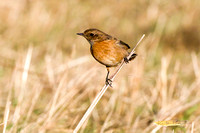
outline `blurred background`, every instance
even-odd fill
[[[0,129],[2,132],[15,133],[57,133],[72,132],[98,92],[103,86],[105,81],[106,71],[105,67],[96,62],[90,54],[89,47],[89,43],[83,38],[76,35],[77,32],[82,32],[86,29],[91,28],[97,28],[126,42],[133,48],[142,35],[145,34],[145,38],[136,51],[138,55],[136,59],[125,66],[119,74],[113,84],[113,88],[109,88],[94,110],[91,116],[82,127],[80,133],[130,133],[153,132],[200,132],[200,93],[199,89],[200,83],[200,0],[170,0],[166,1],[156,0],[137,0],[108,0],[94,1],[90,0],[86,1],[80,0],[62,0],[58,1],[52,0],[13,0],[5,1],[1,0],[0,3],[0,120]],[[170,127],[157,127],[154,122],[163,120],[178,120],[182,122],[184,126]]]

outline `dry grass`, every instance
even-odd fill
[[[69,1],[62,0],[58,1],[51,1],[47,0],[41,1],[37,0],[33,1],[25,0],[0,1],[0,88],[0,131],[8,133],[34,133],[38,132],[43,133],[57,133],[72,132],[88,107],[104,84],[106,73],[106,69],[95,61],[89,53],[89,44],[82,38],[77,37],[75,33],[83,31],[84,29],[93,27],[98,28],[119,38],[131,45],[136,43],[142,34],[147,34],[146,38],[137,50],[139,56],[125,67],[121,71],[113,84],[113,88],[109,88],[97,106],[88,120],[83,126],[80,132],[84,133],[97,132],[105,133],[144,132],[200,132],[200,93],[199,89],[200,83],[200,55],[199,51],[200,47],[200,13],[200,0],[164,1],[134,1],[130,0],[122,1],[77,1],[73,0]],[[183,127],[160,127],[153,124],[155,121],[168,120],[187,120],[187,124]]]

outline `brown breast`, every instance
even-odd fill
[[[118,65],[123,59],[124,58],[128,55],[128,51],[122,47],[118,44],[117,45],[117,40],[104,40],[106,41],[98,42],[94,43],[91,48],[91,52],[93,56],[96,60],[102,64],[107,66],[110,67]]]

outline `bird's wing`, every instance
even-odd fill
[[[120,40],[119,40],[118,44],[122,47],[126,49],[130,49],[130,46],[124,42]]]

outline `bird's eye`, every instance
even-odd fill
[[[94,36],[94,34],[92,33],[90,33],[90,36]]]

